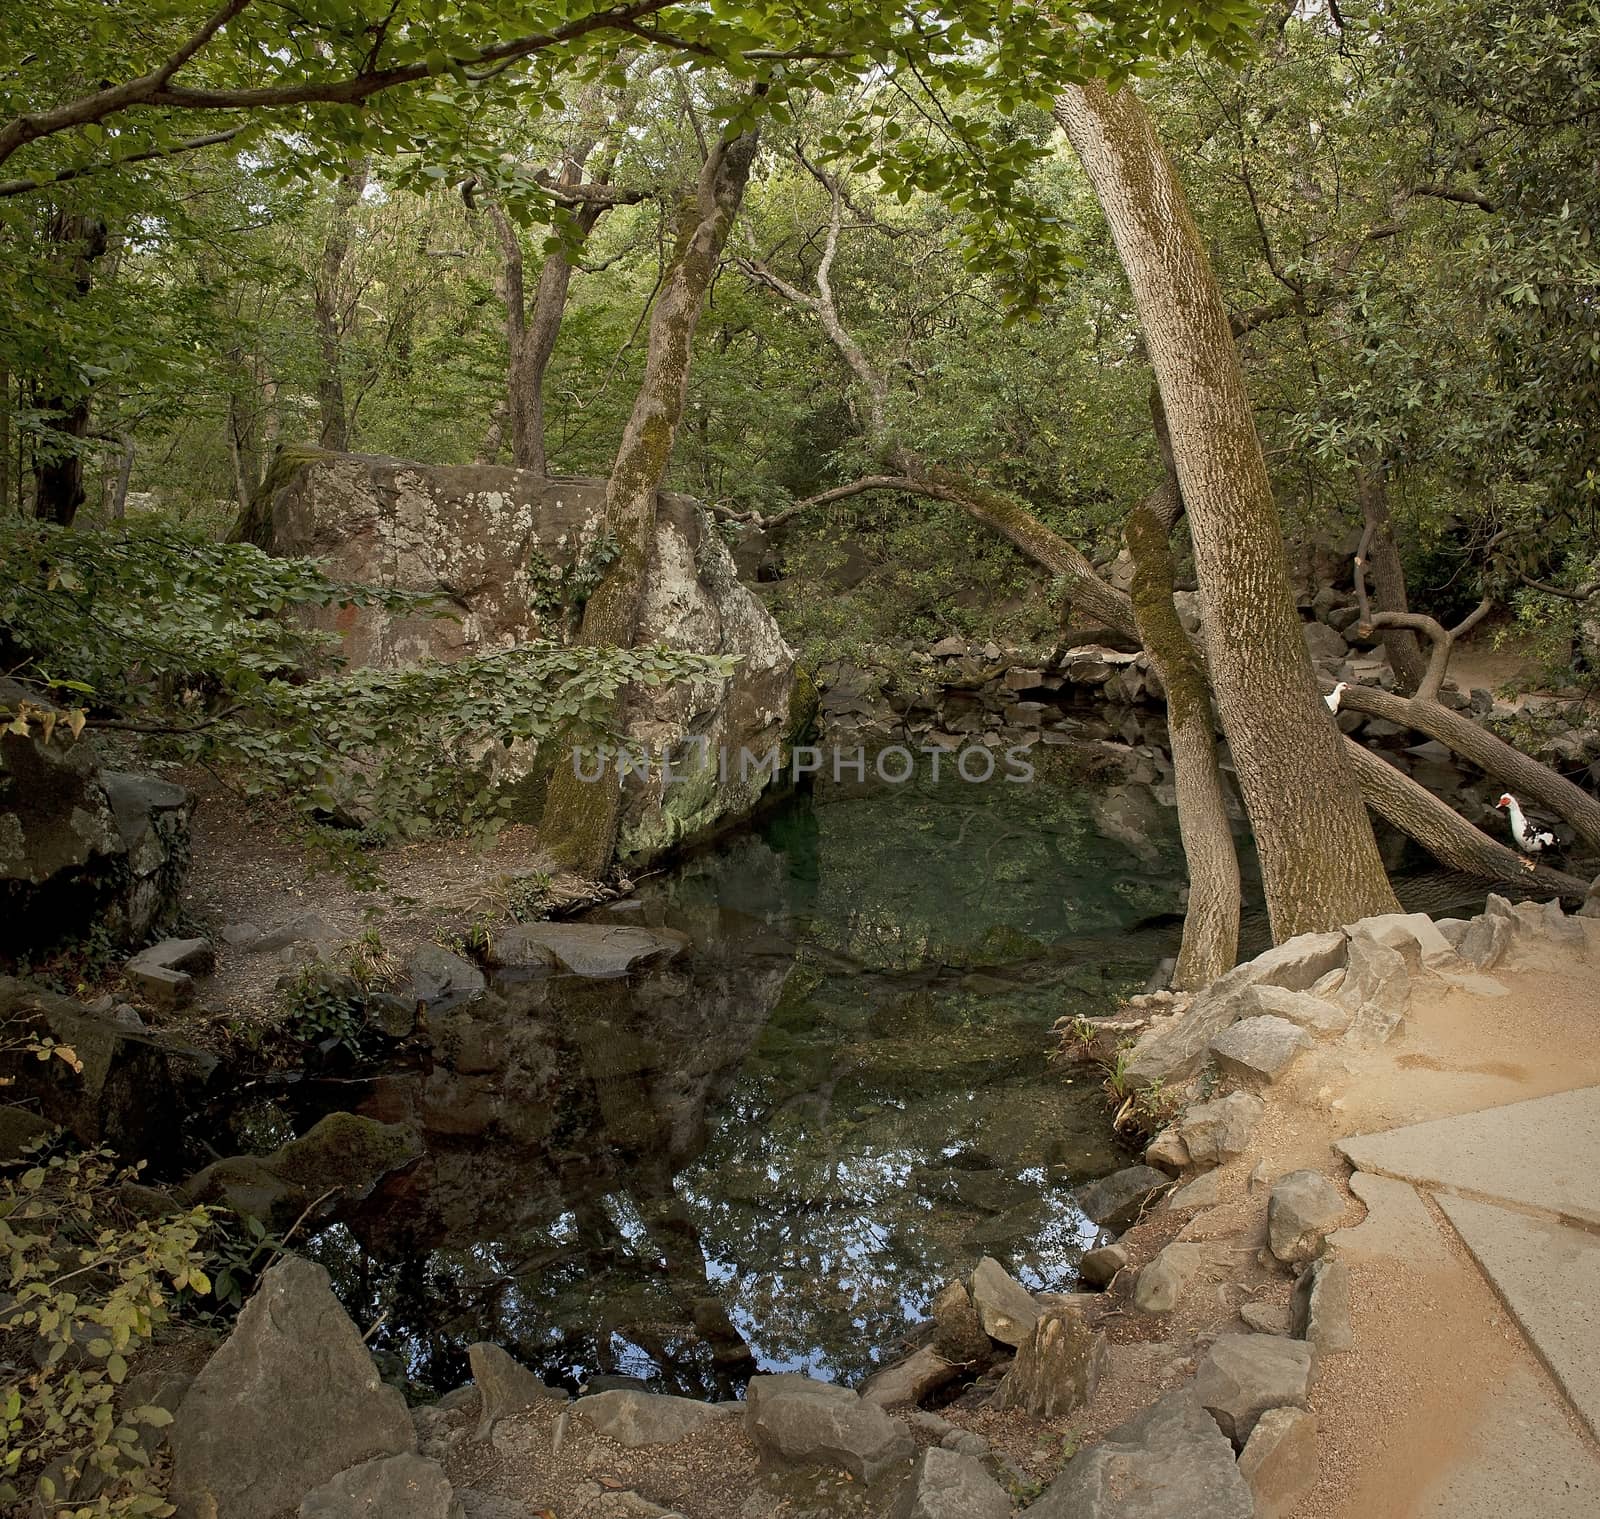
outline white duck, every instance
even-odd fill
[[[1345,682],[1338,682],[1330,693],[1325,694],[1324,700],[1331,713],[1338,714],[1343,694],[1349,684]]]
[[[1511,831],[1516,844],[1525,854],[1534,855],[1556,846],[1557,840],[1553,833],[1539,827],[1525,815],[1516,798],[1508,792],[1502,794],[1495,806],[1508,811]]]

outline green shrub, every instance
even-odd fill
[[[198,1247],[211,1215],[202,1207],[154,1220],[130,1218],[118,1200],[118,1189],[138,1171],[120,1169],[107,1149],[48,1155],[44,1143],[0,1173],[0,1255],[5,1261],[4,1307],[0,1309],[0,1346],[8,1363],[25,1368],[0,1401],[0,1503],[14,1503],[32,1485],[56,1516],[164,1516],[174,1512],[159,1492],[139,1430],[169,1424],[172,1414],[155,1405],[116,1409],[117,1397],[132,1358],[170,1316],[178,1293],[212,1291]]]

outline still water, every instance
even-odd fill
[[[1026,785],[920,781],[863,795],[793,799],[755,828],[644,883],[637,898],[597,916],[682,930],[693,947],[664,967],[625,981],[500,977],[486,1000],[432,1020],[427,1054],[356,1085],[311,1084],[237,1119],[264,1146],[334,1106],[420,1127],[428,1153],[309,1242],[359,1323],[382,1322],[371,1342],[382,1363],[422,1392],[460,1385],[470,1342],[492,1339],[554,1382],[623,1374],[690,1397],[731,1396],[754,1370],[793,1370],[856,1384],[895,1349],[941,1285],[992,1253],[1034,1287],[1067,1288],[1093,1231],[1073,1205],[1072,1186],[1128,1162],[1114,1146],[1095,1079],[1047,1065],[1050,1026],[1060,1015],[1107,1012],[1175,948],[1176,929],[1135,927],[1176,911],[1184,877],[1174,818],[1146,789],[1061,779]]]

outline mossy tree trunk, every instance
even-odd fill
[[[1207,603],[1206,644],[1211,681],[1256,840],[1275,940],[1397,908],[1349,762],[1323,706],[1290,591],[1280,524],[1221,293],[1179,183],[1133,88],[1112,94],[1099,84],[1071,88],[1058,99],[1056,112],[1101,202],[1132,289],[1170,432],[1175,468],[1191,527],[1198,578]]]
[[[665,477],[686,400],[693,337],[726,239],[740,208],[757,146],[756,134],[749,132],[717,141],[708,156],[698,182],[679,208],[674,249],[652,312],[644,374],[607,483],[605,522],[618,547],[617,557],[585,606],[579,642],[591,646],[631,646],[636,636],[644,584],[654,540],[658,492]],[[595,782],[580,781],[566,754],[554,766],[543,819],[545,845],[561,863],[585,875],[598,876],[610,865],[615,848],[621,809],[621,782],[612,766]],[[620,729],[625,717],[626,697],[612,717]]]
[[[1236,962],[1241,905],[1240,875],[1217,754],[1215,727],[1206,672],[1179,619],[1173,597],[1174,574],[1168,526],[1179,515],[1176,494],[1170,482],[1130,511],[1124,536],[1133,562],[1132,602],[1139,636],[1152,668],[1165,688],[1169,739],[1174,765],[1180,830],[1190,882],[1181,947],[1171,985],[1176,989],[1197,990],[1223,974]]]

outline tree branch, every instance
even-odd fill
[[[160,160],[228,142],[239,135],[245,128],[241,126],[200,136],[166,147],[138,152],[122,158],[60,171],[44,180],[21,178],[0,182],[0,199],[31,193],[55,185],[69,182],[80,178],[133,164]]]

